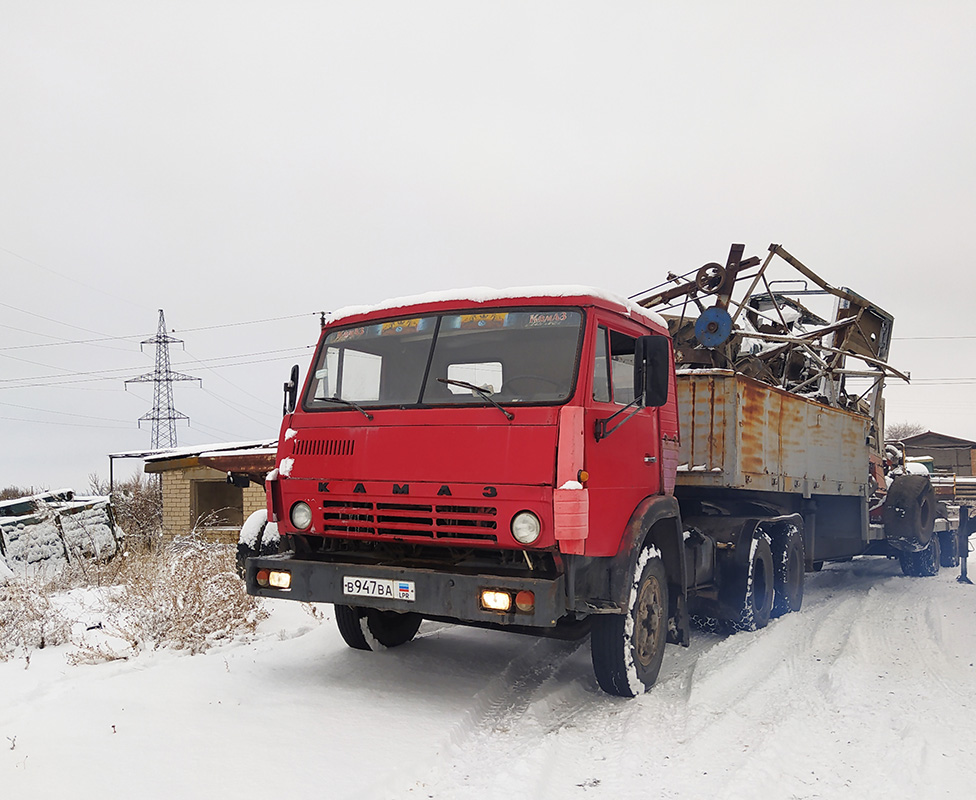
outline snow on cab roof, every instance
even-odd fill
[[[667,329],[667,323],[661,315],[643,307],[632,301],[605,290],[583,285],[548,285],[516,287],[498,289],[490,287],[474,287],[466,289],[441,291],[388,299],[374,305],[346,306],[330,314],[329,324],[348,318],[381,311],[440,302],[454,302],[480,304],[501,300],[509,300],[523,298],[545,298],[592,297],[621,307],[626,315],[641,317]]]

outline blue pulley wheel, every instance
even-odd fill
[[[696,339],[704,346],[710,348],[716,347],[727,341],[732,331],[732,319],[726,309],[716,306],[705,310],[696,321],[695,328]]]

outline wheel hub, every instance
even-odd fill
[[[660,584],[657,579],[652,577],[648,579],[642,584],[639,594],[635,611],[635,648],[637,660],[646,668],[652,661],[657,651],[664,622],[663,597]]]

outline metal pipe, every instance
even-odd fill
[[[970,584],[974,583],[968,577],[968,567],[967,563],[969,546],[968,544],[969,534],[969,510],[967,506],[962,505],[959,511],[959,528],[957,533],[961,568],[957,582]]]

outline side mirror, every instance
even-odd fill
[[[299,367],[297,364],[292,367],[289,380],[288,382],[284,383],[284,393],[283,416],[293,412],[297,404],[297,396],[299,385]]]
[[[634,373],[634,386],[646,407],[659,407],[665,405],[668,399],[670,366],[670,342],[668,336],[658,335],[638,336],[635,346]]]

